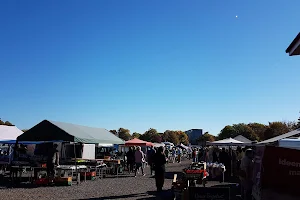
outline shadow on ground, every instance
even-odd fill
[[[110,200],[121,199],[134,198],[138,200],[158,200],[156,199],[171,200],[172,198],[172,194],[171,190],[166,190],[159,193],[152,191],[147,192],[145,193],[141,193],[126,195],[113,196],[103,197],[96,198],[80,199],[83,200]]]

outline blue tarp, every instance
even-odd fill
[[[64,142],[62,141],[18,141],[18,144],[25,144],[23,145],[36,144],[48,143],[59,142]],[[16,140],[2,140],[1,142],[0,140],[0,144],[15,144],[16,142]]]

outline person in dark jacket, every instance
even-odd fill
[[[150,165],[150,171],[152,177],[153,174],[153,156],[155,155],[156,151],[154,148],[155,147],[151,147],[147,152],[147,158],[149,167]]]
[[[155,176],[157,190],[158,192],[162,191],[162,189],[164,184],[165,174],[165,170],[166,158],[164,154],[164,149],[163,147],[159,147],[157,151],[153,157],[153,162],[154,166]]]
[[[230,163],[231,163],[229,154],[228,153],[225,149],[226,148],[222,148],[222,152],[221,150],[219,157],[220,163],[224,164],[225,165],[225,169],[226,169],[224,176],[225,174],[225,180],[227,180],[227,182],[230,177],[231,172],[230,167]]]
[[[127,161],[127,167],[130,175],[131,171],[132,173],[134,169],[133,170],[135,158],[134,156],[134,152],[132,147],[130,147],[128,152],[126,153]]]

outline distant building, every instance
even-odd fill
[[[196,145],[198,144],[197,140],[201,135],[202,137],[203,132],[203,129],[191,129],[187,131],[184,132],[188,135],[189,139],[189,141],[192,145]]]

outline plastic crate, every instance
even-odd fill
[[[54,181],[55,183],[55,185],[62,186],[71,186],[72,184],[72,177],[56,177]]]
[[[47,178],[40,178],[36,180],[35,179],[34,184],[39,185],[48,185],[49,181],[49,179]]]
[[[86,176],[86,180],[95,180],[96,178],[96,172],[81,172],[80,175],[81,180],[84,180],[84,176]]]

